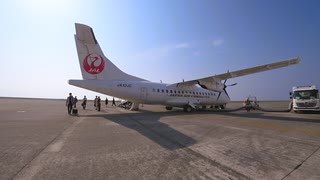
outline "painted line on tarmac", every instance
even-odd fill
[[[52,157],[52,154],[60,152],[64,144],[74,131],[77,125],[81,123],[83,121],[84,117],[80,117],[78,120],[73,123],[66,129],[55,138],[51,142],[28,163],[12,178],[15,180],[32,180],[34,176],[40,172],[42,170],[45,163],[46,162],[50,161],[50,157]]]
[[[44,150],[44,152],[59,152],[62,148],[67,139],[69,138],[75,129],[77,125],[81,123],[83,121],[84,117],[80,117],[79,120],[74,123],[61,134],[57,139]]]

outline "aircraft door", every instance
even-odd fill
[[[142,87],[140,90],[140,99],[143,100],[147,100],[147,88],[146,87]]]

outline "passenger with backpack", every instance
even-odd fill
[[[82,104],[83,110],[85,110],[86,106],[87,100],[86,96],[84,96]]]
[[[101,100],[99,95],[97,99],[97,105],[96,103],[97,107],[97,111],[100,111],[101,109]]]

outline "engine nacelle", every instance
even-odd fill
[[[206,81],[203,81],[199,80],[198,83],[202,88],[215,91],[219,92],[223,92],[224,90],[225,85],[222,83],[220,82],[222,81],[216,81],[214,80],[210,82]]]

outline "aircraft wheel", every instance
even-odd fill
[[[174,108],[169,106],[168,106],[164,107],[167,109],[165,110],[172,110]]]
[[[190,112],[194,109],[189,105],[186,105],[185,107],[184,105],[184,111],[186,112]]]

